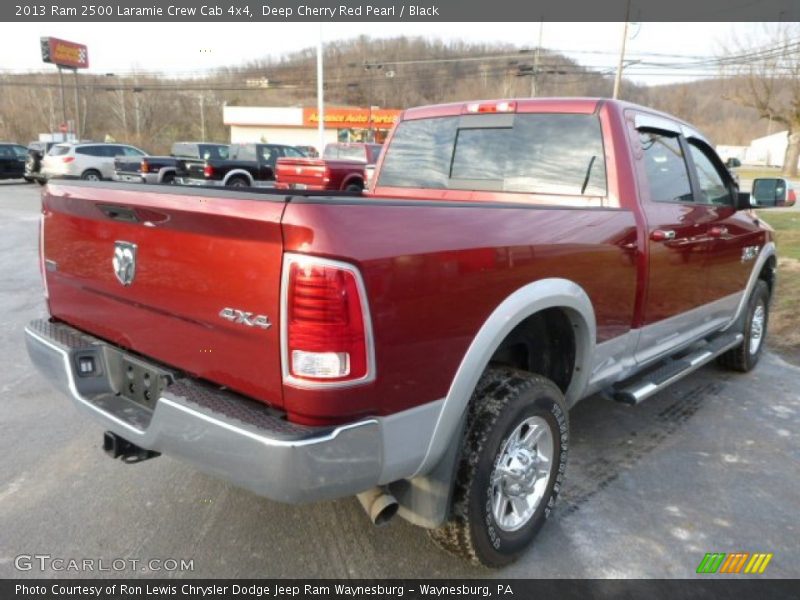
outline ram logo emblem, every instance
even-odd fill
[[[116,241],[112,261],[112,265],[116,278],[123,286],[127,286],[131,285],[135,277],[136,267],[136,257],[137,245],[132,243],[123,241]]]

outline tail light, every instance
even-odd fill
[[[286,254],[282,282],[282,350],[284,381],[301,387],[330,386],[371,381],[374,377],[374,352],[371,334],[371,326],[364,288],[359,271],[352,265],[320,258]]]
[[[65,163],[70,163],[74,161],[76,157],[72,156],[66,156],[62,158],[62,162]]]
[[[205,178],[212,178],[214,175],[214,167],[209,164],[205,164],[203,170],[203,174]]]
[[[148,161],[144,160],[142,160],[140,164],[140,171],[143,173],[148,173],[149,171],[149,165]]]

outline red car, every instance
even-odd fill
[[[322,159],[306,158],[278,158],[276,169],[276,187],[280,189],[321,190],[336,190],[354,192],[360,192],[367,187],[371,173],[378,160],[382,146],[378,144],[360,143],[336,143],[326,145]]]
[[[500,567],[523,553],[552,510],[564,480],[569,444],[569,409],[595,392],[635,405],[713,359],[738,372],[754,369],[763,350],[777,264],[772,230],[752,214],[750,194],[740,193],[710,143],[691,125],[648,108],[604,99],[528,99],[448,104],[406,110],[388,139],[369,195],[173,188],[153,190],[110,183],[52,182],[42,195],[41,266],[50,317],[26,328],[29,355],[44,374],[105,431],[106,451],[132,461],[169,453],[206,472],[277,501],[299,503],[357,495],[374,523],[398,515],[428,530],[441,546],[471,561]]]

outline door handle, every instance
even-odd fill
[[[651,232],[650,237],[651,241],[665,241],[674,240],[676,237],[676,232],[673,230],[666,230],[656,229]]]
[[[719,238],[724,236],[728,234],[728,229],[724,226],[714,226],[709,229],[709,235],[714,238]]]

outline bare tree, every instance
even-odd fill
[[[782,23],[768,26],[767,33],[770,40],[769,45],[735,42],[733,52],[729,51],[721,59],[723,73],[732,77],[729,97],[741,105],[755,109],[761,119],[767,119],[787,128],[788,143],[784,159],[783,175],[797,177],[800,157],[800,23]]]

